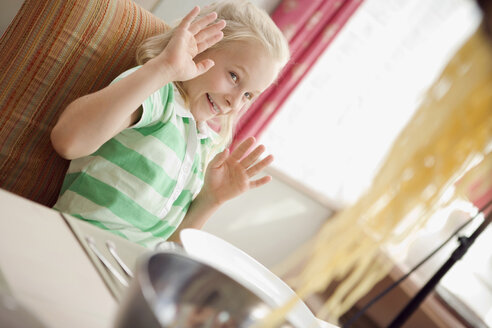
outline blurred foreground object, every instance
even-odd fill
[[[384,163],[368,189],[355,204],[340,213],[326,224],[307,249],[308,259],[303,265],[303,270],[292,283],[300,297],[306,297],[313,293],[325,290],[330,283],[340,282],[318,315],[337,319],[389,272],[393,264],[382,256],[384,248],[398,243],[422,227],[436,210],[450,203],[463,193],[453,186],[474,163],[491,163],[486,161],[492,139],[492,53],[489,40],[481,28],[474,33],[449,62],[441,75],[428,91],[420,107],[392,146]],[[307,256],[304,252],[296,260],[300,261]]]
[[[458,192],[462,193],[469,200],[478,208],[484,207],[492,198],[492,151],[489,150],[489,152],[481,162],[468,171],[458,182],[456,185]],[[490,208],[483,213],[487,215],[492,209]]]

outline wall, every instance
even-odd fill
[[[6,1],[1,1],[0,4],[0,36],[4,32],[12,20],[24,1],[25,0],[10,0]]]
[[[313,236],[333,213],[328,207],[302,191],[289,181],[274,171],[270,170],[273,180],[268,184],[260,188],[254,189],[227,203],[205,224],[204,230],[212,233],[235,245],[272,270],[292,253]]]
[[[155,6],[153,12],[155,14],[167,22],[172,23],[177,19],[183,16],[196,5],[198,5],[202,7],[214,1],[215,0],[159,0]],[[269,12],[273,11],[279,2],[279,0],[249,0],[253,3]]]

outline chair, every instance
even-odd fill
[[[76,98],[103,88],[122,72],[135,65],[135,49],[140,42],[148,37],[165,31],[168,27],[165,23],[130,0],[26,0],[0,40],[0,187],[21,196],[50,207],[55,203],[69,162],[58,156],[51,145],[49,136],[51,129],[66,106]]]

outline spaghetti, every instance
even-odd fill
[[[333,281],[341,281],[317,316],[337,319],[351,307],[388,273],[392,266],[391,262],[382,258],[382,248],[401,241],[422,227],[437,209],[448,204],[461,195],[453,189],[456,182],[477,159],[486,165],[491,162],[484,160],[492,140],[492,51],[486,35],[479,28],[452,58],[440,76],[428,91],[420,107],[394,143],[370,187],[355,204],[342,211],[325,224],[302,257],[309,259],[303,265],[303,270],[291,283],[301,298],[324,290]]]

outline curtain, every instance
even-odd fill
[[[258,138],[289,96],[323,52],[328,46],[362,2],[362,0],[282,0],[272,14],[272,18],[287,38],[291,52],[291,59],[279,75],[278,81],[265,91],[244,114],[238,122],[232,147],[249,136],[254,136]]]

